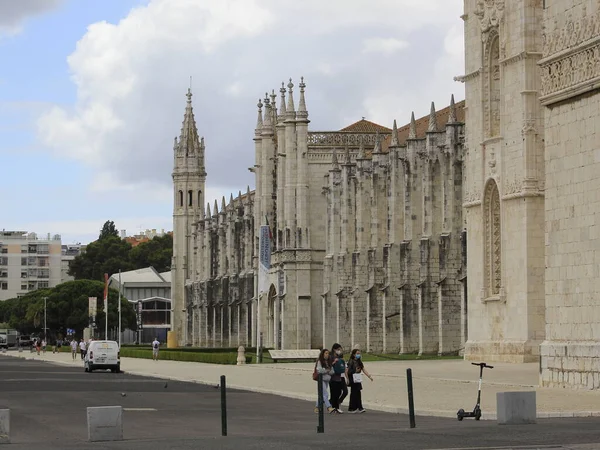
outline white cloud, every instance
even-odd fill
[[[189,79],[193,75],[194,111],[200,134],[206,136],[208,199],[225,196],[254,184],[247,167],[254,165],[253,141],[257,98],[292,76],[297,87],[299,75],[306,76],[308,105],[312,130],[338,129],[363,116],[389,126],[395,117],[403,124],[412,109],[426,114],[431,100],[443,108],[453,91],[459,100],[463,86],[451,80],[464,70],[454,48],[462,38],[448,31],[461,28],[462,0],[377,0],[377,7],[366,8],[363,0],[307,0],[300,2],[269,0],[151,0],[147,6],[136,8],[117,24],[103,22],[90,25],[67,61],[77,90],[77,101],[73,106],[49,108],[38,120],[38,136],[53,153],[80,161],[92,168],[96,178],[89,183],[96,190],[124,190],[164,197],[171,191],[172,149],[173,137],[179,134]]]
[[[65,0],[2,0],[0,3],[0,34],[4,33],[13,34],[19,32],[24,21],[30,17],[45,13],[56,8],[62,4]]]
[[[386,55],[390,55],[404,48],[408,47],[408,42],[393,38],[369,38],[364,41],[363,46],[363,52],[370,53],[381,53]]]

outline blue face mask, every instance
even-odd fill
[[[361,355],[360,354],[356,354],[355,357],[356,359],[360,359],[361,357]]]

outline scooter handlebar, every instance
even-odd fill
[[[488,365],[484,362],[480,363],[470,363],[473,365],[480,366],[480,367],[493,369],[494,367],[495,366]]]

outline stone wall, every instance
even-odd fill
[[[546,187],[546,340],[541,347],[541,385],[555,387],[600,388],[600,268],[600,231],[596,219],[600,211],[600,158],[600,3],[595,1],[570,0],[549,3],[545,13],[546,32],[543,58],[540,62],[542,73],[542,102],[545,106],[546,149],[545,153]]]

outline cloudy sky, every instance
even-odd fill
[[[105,0],[99,2],[71,0],[0,0],[0,182],[2,187],[0,228],[62,234],[64,243],[93,241],[105,220],[114,220],[118,228],[132,234],[149,228],[172,229],[172,141],[180,131],[187,91],[192,76],[194,110],[200,134],[206,137],[207,200],[254,187],[254,180],[247,168],[253,165],[253,139],[257,99],[292,76],[296,84],[304,75],[311,130],[336,130],[364,118],[388,126],[406,123],[413,109],[417,117],[427,114],[432,100],[439,109],[447,105],[452,92],[458,101],[464,98],[463,85],[452,80],[464,71],[462,13],[463,0]]]

